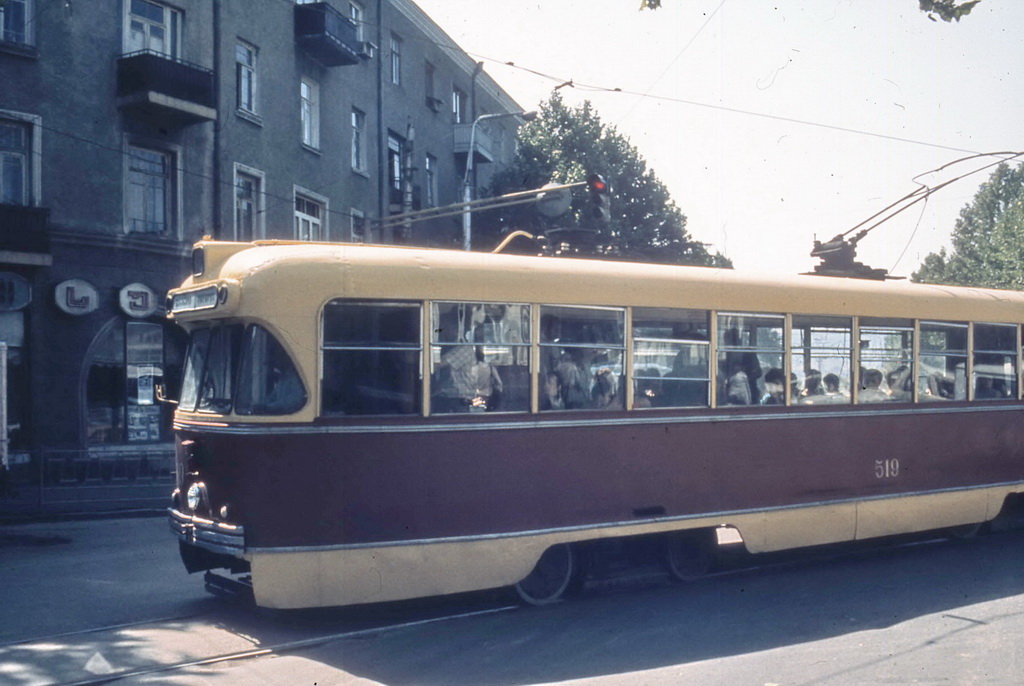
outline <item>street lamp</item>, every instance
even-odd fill
[[[471,250],[471,233],[472,229],[471,216],[472,189],[471,182],[473,170],[475,143],[475,134],[477,125],[482,121],[511,117],[520,117],[527,122],[534,120],[538,114],[535,110],[527,112],[511,112],[486,114],[478,116],[473,122],[470,129],[469,145],[464,178],[464,184],[463,239],[463,249],[467,251]]]

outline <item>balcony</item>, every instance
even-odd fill
[[[0,263],[48,265],[52,263],[51,250],[48,231],[49,219],[49,209],[16,205],[0,204]]]
[[[295,33],[298,44],[305,52],[325,66],[342,66],[360,63],[360,53],[367,54],[363,45],[359,43],[356,24],[326,2],[295,5]]]
[[[494,140],[483,126],[477,124],[475,134],[471,132],[472,124],[455,124],[454,129],[454,154],[465,154],[469,151],[471,135],[473,135],[474,163],[489,163],[495,160],[495,145]]]
[[[142,51],[121,56],[117,62],[117,91],[119,108],[134,115],[172,126],[183,126],[215,120],[217,115],[214,90],[214,73],[210,70],[151,51]]]

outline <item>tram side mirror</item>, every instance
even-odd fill
[[[173,405],[177,405],[179,401],[169,398],[166,394],[165,384],[159,383],[155,385],[155,394],[158,402]]]

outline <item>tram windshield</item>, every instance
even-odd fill
[[[233,410],[239,415],[281,415],[294,413],[306,405],[307,395],[294,364],[280,343],[264,328],[258,325],[226,324],[195,330],[192,335],[185,367],[179,406],[181,410],[227,414]]]

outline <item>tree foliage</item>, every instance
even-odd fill
[[[576,108],[569,108],[557,92],[540,109],[536,119],[520,128],[518,151],[512,164],[493,178],[491,190],[495,195],[540,187],[547,183],[565,184],[584,181],[588,174],[601,174],[611,186],[611,220],[607,226],[598,226],[583,216],[587,201],[585,190],[574,193],[573,210],[568,214],[551,221],[530,211],[521,211],[503,224],[503,231],[524,228],[553,237],[571,235],[571,253],[651,262],[732,267],[728,259],[716,253],[711,255],[702,243],[693,240],[686,230],[686,218],[673,201],[666,187],[647,166],[635,147],[612,127],[603,123],[588,101]]]
[[[982,184],[971,202],[962,209],[954,227],[951,250],[929,254],[911,279],[918,282],[1024,290],[1024,162],[1015,168],[1005,163],[997,167],[986,182]]]
[[[919,8],[933,21],[939,18],[947,22],[958,21],[969,13],[981,0],[919,0]],[[657,9],[661,7],[663,0],[641,0],[639,9]]]

